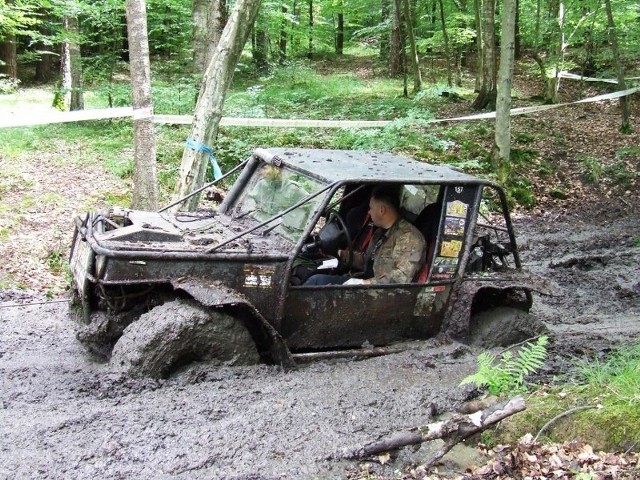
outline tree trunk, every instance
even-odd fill
[[[617,38],[617,34],[610,0],[605,0],[605,4],[608,22],[608,33],[615,65],[618,83],[618,90],[626,90],[626,85],[624,77],[624,68],[620,56]],[[633,133],[630,122],[631,104],[631,98],[628,94],[627,96],[620,97],[621,115],[621,121],[620,132],[627,134]]]
[[[422,87],[422,80],[421,75],[418,55],[415,38],[413,23],[413,16],[409,0],[403,0],[404,14],[407,36],[409,41],[411,60],[413,71],[414,84],[413,89],[414,94],[420,91]]]
[[[308,23],[308,47],[307,58],[312,60],[313,54],[313,45],[314,23],[313,0],[308,0],[308,12],[309,16]]]
[[[193,69],[194,73],[202,75],[206,66],[206,60],[208,44],[209,13],[212,0],[192,0],[192,38],[193,60]]]
[[[180,179],[176,186],[176,198],[182,198],[197,190],[204,182],[208,165],[209,155],[207,148],[211,148],[216,138],[222,113],[225,96],[232,79],[234,71],[255,20],[261,0],[238,0],[222,33],[221,39],[205,74],[203,83],[195,110],[189,138],[196,146],[195,148],[186,148],[183,154],[180,171]],[[181,208],[194,211],[198,203],[198,195],[193,195]]]
[[[483,109],[488,106],[492,109],[495,107],[495,102],[497,93],[496,88],[496,59],[495,26],[495,0],[485,0],[483,6],[482,33],[482,53],[483,59],[482,78],[482,82],[478,96],[471,107],[477,110]]]
[[[502,17],[501,49],[497,91],[496,114],[493,156],[494,171],[498,173],[498,180],[504,183],[508,180],[510,163],[510,151],[511,125],[510,121],[511,97],[511,91],[513,76],[513,69],[515,50],[515,23],[517,7],[517,0],[504,0],[504,9]]]
[[[541,14],[541,0],[536,0],[536,12],[535,16],[534,39],[534,46],[537,47],[540,42],[540,36]]]
[[[65,39],[62,46],[62,56],[61,60],[63,99],[63,110],[70,111],[83,110],[84,106],[83,100],[82,83],[82,71],[80,47],[78,42],[79,30],[77,17],[73,16],[63,16],[63,27],[65,31]]]
[[[481,17],[482,0],[474,0],[474,11],[476,30],[476,45],[477,55],[476,64],[475,81],[474,92],[480,92],[482,82],[483,62],[482,33],[483,31]]]
[[[0,61],[3,62],[0,66],[0,74],[5,75],[11,79],[17,79],[17,58],[16,39],[15,35],[7,35],[3,41],[0,41]]]
[[[515,28],[514,33],[515,40],[514,47],[514,58],[518,60],[521,58],[521,46],[520,23],[520,0],[516,0],[516,5]]]
[[[445,52],[445,59],[447,71],[447,82],[449,87],[453,86],[452,85],[452,77],[450,55],[449,44],[449,40],[448,35],[446,29],[446,25],[443,5],[443,1],[439,0],[439,4],[441,16],[441,20],[443,36]]]
[[[193,30],[192,31],[193,37],[192,41],[194,66],[194,72],[203,75],[217,45],[226,20],[226,15],[225,0],[193,0],[192,9]]]
[[[258,70],[262,71],[266,71],[268,67],[268,38],[267,33],[263,26],[264,16],[260,16],[258,20],[255,23],[254,31],[255,37],[255,42],[253,46],[252,53],[253,60]]]
[[[284,3],[281,8],[282,16],[283,17],[280,30],[279,47],[279,61],[282,65],[287,57],[287,11],[288,13],[287,7]]]
[[[550,25],[554,26],[549,31],[548,36],[544,36],[542,42],[552,46],[548,57],[546,63],[536,51],[533,56],[540,68],[543,82],[543,88],[542,95],[546,104],[554,104],[558,102],[558,93],[560,85],[560,81],[559,72],[562,67],[564,51],[564,5],[563,0],[551,0],[549,3],[549,15],[555,17],[557,13],[557,21],[550,20]],[[551,70],[548,65],[554,65]]]
[[[344,46],[344,14],[342,10],[343,6],[340,2],[340,11],[337,15],[337,22],[336,37],[335,50],[336,54],[341,55],[343,54]]]
[[[402,33],[401,10],[398,6],[397,0],[394,0],[392,5],[392,21],[390,46],[389,71],[391,75],[401,75],[404,71],[404,55],[402,37]]]
[[[379,52],[379,58],[384,62],[388,62],[390,58],[390,35],[383,35],[380,37]],[[389,0],[381,0],[381,23],[386,23],[386,22],[391,14],[392,8]]]
[[[147,210],[156,210],[158,205],[156,170],[156,149],[153,118],[153,107],[151,91],[151,80],[147,25],[145,0],[126,0],[126,8],[128,31],[128,38],[130,57],[130,71],[133,96],[134,140],[134,150],[135,168],[134,177],[133,208]]]

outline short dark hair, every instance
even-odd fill
[[[400,186],[391,184],[384,184],[376,186],[372,191],[371,197],[387,205],[397,212],[399,212],[400,208]]]

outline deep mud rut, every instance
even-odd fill
[[[287,372],[275,367],[197,367],[168,380],[133,380],[108,365],[92,362],[75,338],[65,303],[12,307],[0,306],[0,478],[260,478],[344,478],[352,463],[325,459],[343,448],[356,446],[391,431],[428,423],[434,413],[453,410],[471,395],[470,387],[458,387],[460,380],[474,369],[475,350],[463,345],[432,340],[415,344],[402,353],[360,361],[321,361]],[[640,248],[633,243],[640,235],[640,217],[636,215],[587,223],[587,216],[555,218],[519,218],[516,223],[523,260],[529,269],[554,279],[564,290],[563,297],[535,298],[534,313],[545,321],[555,335],[550,370],[562,369],[572,355],[590,355],[636,338],[640,330]],[[416,452],[403,450],[395,461],[380,468],[389,475],[406,464],[423,460],[425,447]]]

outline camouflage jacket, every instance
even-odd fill
[[[418,229],[406,220],[401,218],[385,233],[384,237],[372,240],[374,251],[376,243],[383,241],[376,251],[372,252],[374,277],[370,279],[372,283],[411,283],[426,259],[426,241]]]

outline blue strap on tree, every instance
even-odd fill
[[[223,176],[222,172],[218,164],[214,154],[212,148],[201,143],[191,138],[187,138],[186,143],[186,147],[198,151],[202,152],[208,155],[211,166],[213,171],[214,179],[217,180]]]

